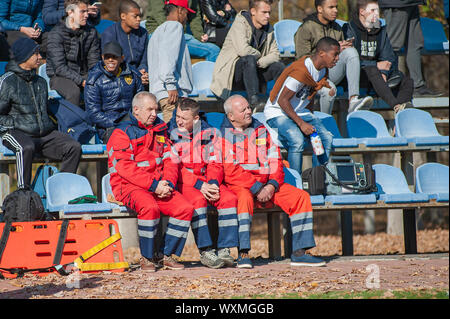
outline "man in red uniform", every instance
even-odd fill
[[[237,199],[235,195],[222,184],[223,178],[223,166],[221,162],[221,142],[216,135],[217,130],[209,126],[205,121],[201,120],[199,113],[200,106],[195,100],[188,98],[183,98],[178,101],[174,116],[169,124],[170,136],[174,144],[172,148],[175,161],[180,162],[180,174],[178,182],[178,188],[185,198],[189,200],[195,209],[191,224],[193,234],[201,256],[200,260],[206,267],[217,268],[234,265],[234,259],[230,255],[230,247],[238,247],[238,226],[236,209]],[[217,256],[213,248],[207,222],[207,211],[208,203],[217,208],[219,234],[217,244],[218,251]]]
[[[171,143],[167,133],[167,125],[158,118],[156,113],[158,106],[155,96],[149,92],[143,91],[135,95],[132,102],[132,110],[129,114],[129,119],[122,121],[113,132],[107,144],[109,170],[111,174],[110,179],[112,190],[116,200],[123,202],[127,206],[138,213],[138,233],[142,258],[141,263],[142,269],[154,271],[162,263],[164,267],[171,269],[181,269],[185,267],[173,259],[172,254],[180,256],[184,247],[194,208],[180,193],[174,190],[178,179],[178,164],[171,160],[170,153]],[[154,250],[154,242],[160,218],[160,212],[170,216],[164,239],[163,258],[159,257]]]
[[[221,127],[223,145],[222,149],[224,170],[224,184],[238,196],[239,248],[238,268],[252,268],[252,264],[248,254],[250,247],[250,229],[255,203],[259,206],[277,205],[289,215],[292,229],[292,242],[293,252],[291,256],[291,266],[322,266],[326,263],[322,259],[305,254],[306,250],[315,247],[313,232],[313,218],[311,201],[308,193],[284,182],[284,176],[282,160],[279,148],[272,140],[264,125],[252,117],[252,111],[247,100],[240,95],[234,95],[225,100],[224,107],[226,115]]]

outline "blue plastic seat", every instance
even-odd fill
[[[326,195],[325,198],[325,202],[334,205],[354,205],[372,204],[376,204],[377,200],[375,194],[347,194],[343,195]]]
[[[345,24],[349,22],[340,19],[336,19],[335,22],[338,23],[341,27]]]
[[[414,143],[418,146],[427,145],[449,145],[449,136],[443,136],[438,133],[436,126],[430,113],[419,109],[410,109],[405,109],[401,111],[395,116],[396,136],[406,138],[409,142]]]
[[[302,179],[299,173],[296,171],[292,169],[285,167],[283,168],[285,176],[284,181],[284,182],[296,187],[300,189],[302,189]],[[324,205],[325,203],[323,195],[312,195],[310,197],[312,205]]]
[[[106,144],[83,144],[85,145],[81,145],[82,149],[82,154],[103,154],[106,149]]]
[[[46,64],[42,64],[38,69],[38,75],[42,77],[47,81],[48,91],[48,97],[50,98],[54,98],[59,99],[57,98],[62,98],[57,92],[56,90],[51,90],[50,87],[50,80],[47,74],[46,69]]]
[[[41,198],[44,207],[46,210],[47,204],[47,199],[45,187],[46,182],[49,177],[59,172],[57,168],[55,166],[49,165],[42,165],[40,166],[39,166],[36,172],[32,182],[31,187],[36,193],[38,193]]]
[[[363,110],[361,111],[356,111],[347,115],[347,130],[349,137],[357,138],[359,144],[364,144],[370,147],[393,146],[406,146],[408,143],[407,139],[402,137],[392,137],[389,133],[384,120],[380,114],[370,111]]]
[[[15,153],[3,145],[1,136],[0,138],[0,153],[2,153],[4,157],[5,156],[15,156]]]
[[[0,61],[0,76],[4,74],[5,73],[5,69],[8,62],[2,61]]]
[[[100,35],[105,31],[105,29],[114,24],[115,22],[111,20],[105,19],[101,19],[99,23],[95,26],[95,28]]]
[[[112,206],[108,203],[97,203],[75,204],[68,204],[68,201],[84,195],[94,195],[90,184],[87,178],[80,175],[69,173],[58,173],[48,178],[46,183],[47,205],[48,212],[58,212],[62,211],[66,214],[98,213],[112,212]]]
[[[448,53],[449,49],[449,43],[444,30],[443,26],[440,21],[424,17],[420,17],[420,22],[424,39],[424,46],[422,50],[422,54],[428,55],[433,54],[441,54]]]
[[[295,54],[295,47],[294,36],[298,29],[302,23],[298,21],[289,19],[285,19],[279,21],[274,24],[274,34],[280,54]]]
[[[140,24],[140,28],[141,27],[145,29],[146,29],[146,20],[141,20]]]
[[[445,165],[438,163],[426,163],[416,168],[416,193],[423,193],[427,195],[431,199],[436,199],[437,202],[449,202],[449,167]]]
[[[107,197],[108,194],[112,194],[113,195],[112,189],[110,183],[110,174],[106,174],[108,175],[103,176],[102,181],[102,202],[105,203],[109,203],[113,209],[117,208],[120,209],[121,212],[127,212],[128,210],[129,209],[125,206],[121,206],[117,204],[108,202]]]
[[[252,115],[253,117],[254,118],[263,124],[266,128],[268,130],[273,142],[279,147],[281,148],[285,148],[284,147],[278,138],[278,131],[271,127],[267,124],[265,116],[263,112],[257,112]]]
[[[211,126],[219,130],[225,117],[225,115],[224,113],[216,112],[208,112],[206,113],[205,114],[207,123]]]
[[[343,138],[340,132],[336,122],[333,116],[329,114],[317,111],[314,111],[314,115],[321,119],[322,123],[328,131],[332,133],[333,139],[332,146],[335,148],[339,148],[358,147],[358,140],[354,138]]]
[[[193,97],[203,95],[207,97],[215,97],[215,96],[210,89],[214,68],[214,62],[208,61],[201,61],[192,65],[193,83],[194,87],[193,90],[189,96]]]
[[[378,189],[376,194],[379,200],[383,201],[386,203],[407,203],[428,202],[428,196],[425,194],[417,194],[410,191],[405,177],[403,173],[399,168],[384,164],[376,164],[372,166],[375,171],[376,184]]]

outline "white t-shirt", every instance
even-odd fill
[[[310,113],[309,109],[306,109],[306,106],[311,102],[307,98],[312,92],[313,88],[302,83],[289,76],[288,76],[284,82],[282,87],[279,92],[273,104],[269,98],[265,106],[264,112],[266,120],[280,116],[287,116],[285,112],[281,108],[278,103],[278,99],[281,93],[285,87],[292,91],[297,93],[290,99],[290,103],[296,113],[299,115]],[[320,81],[326,74],[326,69],[324,68],[319,71],[315,67],[311,59],[307,58],[305,61],[305,65],[312,77],[316,82]]]

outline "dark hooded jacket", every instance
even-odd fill
[[[0,77],[0,135],[10,129],[16,129],[32,137],[41,137],[46,135],[56,128],[47,113],[48,93],[47,83],[45,79],[37,75],[35,70],[22,70],[14,60],[11,60],[6,67],[6,73]]]
[[[360,63],[361,67],[376,65],[377,62],[383,61],[387,61],[391,62],[391,67],[389,71],[382,70],[380,71],[388,76],[394,71],[398,71],[398,59],[391,45],[386,31],[386,27],[384,26],[372,29],[369,31],[363,26],[358,17],[354,17],[351,21],[343,26],[343,31],[346,39],[354,37],[353,45],[358,52],[360,57]]]
[[[295,34],[294,38],[295,44],[296,56],[296,60],[306,55],[311,55],[315,51],[318,41],[324,37],[330,37],[338,41],[344,40],[342,29],[338,23],[334,21],[326,25],[321,23],[317,16],[317,13],[313,13],[305,18],[304,21]]]

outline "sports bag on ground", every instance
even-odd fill
[[[42,220],[48,216],[44,213],[44,208],[40,195],[27,186],[18,189],[6,196],[3,202],[2,207],[3,214],[2,218],[4,222],[20,222]]]

